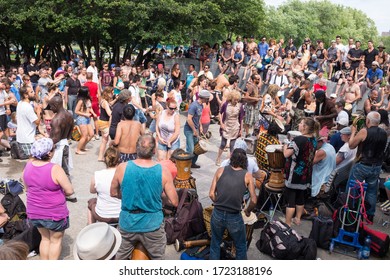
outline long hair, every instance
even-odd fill
[[[230,159],[230,165],[235,168],[241,168],[247,170],[248,166],[248,161],[247,156],[245,150],[244,150],[240,148],[236,148],[238,149],[234,149]]]
[[[91,102],[90,91],[89,93],[89,88],[85,86],[83,86],[79,89],[77,97],[77,103],[80,100],[82,100],[82,109],[85,110],[86,110],[87,106],[86,107],[86,103],[89,99]]]

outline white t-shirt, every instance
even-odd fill
[[[39,118],[35,113],[31,104],[23,101],[20,101],[17,106],[17,116],[18,128],[16,132],[16,136],[17,142],[25,144],[28,143],[32,143],[35,141],[36,125],[34,122]]]
[[[132,102],[134,102],[140,105],[142,104],[141,101],[140,95],[139,88],[138,86],[131,85],[130,84],[129,89],[131,93],[132,98]]]
[[[336,166],[337,169],[339,169],[345,166],[353,160],[355,159],[357,151],[357,148],[355,148],[351,150],[348,143],[345,143],[340,149],[338,152],[336,157],[338,157],[341,155],[342,155],[344,159],[341,163]]]
[[[89,66],[87,69],[87,73],[89,72],[93,74],[93,80],[92,78],[93,82],[94,82],[98,84],[99,84],[98,74],[98,70],[96,66],[95,67]]]
[[[208,71],[207,73],[202,70],[202,71],[199,72],[198,76],[205,75],[208,80],[213,80],[213,75],[211,71]]]
[[[239,41],[235,41],[233,44],[233,49],[236,50],[236,48],[239,44],[240,48],[240,50],[243,51],[244,49],[244,45],[242,41],[238,42]]]
[[[110,169],[104,169],[99,171],[95,171],[94,177],[95,179],[95,188],[97,192],[97,202],[95,210],[98,215],[103,218],[118,218],[121,210],[121,200],[110,196],[110,192],[111,182],[113,178],[116,168]]]
[[[247,171],[251,174],[252,174],[256,173],[259,169],[259,168],[256,162],[253,158],[248,157],[248,167]],[[230,163],[230,159],[226,159],[221,163],[221,167],[225,167],[229,165]]]
[[[343,110],[341,110],[338,114],[336,120],[337,121],[338,121],[343,118],[347,119],[349,123],[349,116],[347,112]]]

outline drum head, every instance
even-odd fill
[[[257,221],[257,217],[255,213],[251,212],[249,217],[246,216],[245,211],[242,211],[241,213],[243,218],[244,224],[247,225],[252,225]]]
[[[274,153],[276,151],[282,151],[283,147],[283,145],[269,145],[265,147],[265,151],[269,153]]]
[[[281,120],[280,120],[276,118],[274,120],[277,125],[278,125],[282,132],[286,129],[285,128]]]

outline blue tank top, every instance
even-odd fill
[[[121,186],[122,198],[122,204],[119,219],[119,226],[124,230],[128,232],[150,232],[158,229],[163,221],[162,202],[161,196],[162,192],[162,167],[159,163],[151,167],[142,167],[137,165],[131,161],[127,162],[127,163],[125,172]]]

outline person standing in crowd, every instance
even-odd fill
[[[78,78],[78,74],[77,72],[73,72],[71,76],[66,80],[65,91],[65,103],[70,111],[72,111],[74,119],[75,118],[76,118],[75,108],[76,108],[77,95],[81,86],[80,80]]]
[[[374,45],[372,41],[370,39],[368,42],[368,48],[363,51],[363,58],[365,65],[366,68],[369,69],[374,61],[375,61],[377,56],[378,56],[378,50],[374,48]]]
[[[98,124],[98,119],[100,115],[100,111],[99,104],[100,96],[99,85],[96,83],[92,81],[92,73],[87,73],[87,82],[83,85],[89,89],[89,91],[91,99],[93,112],[97,115],[93,117],[94,124],[95,130],[95,140],[99,140],[100,139],[99,134]]]
[[[31,57],[30,60],[30,62],[26,69],[28,74],[30,77],[32,87],[35,93],[36,88],[38,84],[39,76],[39,69],[37,65],[36,66],[36,61],[35,57]]]
[[[103,70],[100,71],[99,76],[99,89],[101,93],[107,86],[111,86],[113,81],[113,75],[112,71],[109,70],[109,66],[108,63],[104,63],[103,66]]]
[[[116,197],[122,200],[121,212],[120,212],[118,229],[122,237],[122,243],[116,255],[116,260],[128,260],[131,256],[135,246],[139,242],[143,245],[151,259],[163,259],[166,247],[166,236],[164,228],[162,205],[162,194],[165,194],[173,207],[178,207],[178,198],[170,172],[152,159],[155,150],[156,142],[153,136],[149,135],[142,135],[137,142],[137,159],[126,163],[121,163],[116,170],[111,185],[110,193],[112,197]]]
[[[178,112],[177,114],[178,104],[174,99],[168,98],[166,105],[167,108],[161,112],[160,116],[157,118],[156,127],[156,131],[158,143],[158,149],[157,153],[159,161],[166,160],[170,159],[173,151],[180,148],[180,117]]]
[[[120,93],[115,100],[115,102],[112,107],[112,111],[110,120],[109,135],[112,140],[115,139],[117,127],[120,121],[122,120],[123,116],[123,110],[126,105],[131,101],[132,97],[131,96],[131,92],[127,89],[123,89]]]
[[[97,194],[97,197],[88,200],[88,224],[96,223],[96,221],[108,223],[118,223],[120,211],[121,211],[121,200],[110,196],[111,183],[115,173],[117,165],[119,164],[119,153],[116,149],[109,147],[104,154],[104,162],[106,166],[106,169],[95,171],[90,184],[90,193]]]
[[[248,206],[244,211],[246,216],[250,216],[251,210],[255,207],[257,200],[252,175],[247,170],[248,166],[248,162],[245,151],[241,149],[235,149],[232,154],[229,165],[225,167],[220,167],[215,173],[209,193],[209,197],[214,202],[214,207],[210,223],[211,231],[210,260],[220,260],[220,247],[225,229],[227,229],[234,243],[236,250],[236,260],[243,260],[247,259],[245,226],[241,212],[244,193],[248,190],[250,194],[250,202]]]
[[[360,41],[356,41],[355,46],[354,48],[349,49],[347,57],[351,62],[351,68],[355,70],[359,65],[362,60],[363,62],[363,50],[361,50],[361,43]]]
[[[41,138],[33,143],[31,147],[31,154],[32,158],[27,163],[22,176],[24,182],[26,187],[27,196],[26,211],[29,219],[33,226],[37,227],[42,239],[40,243],[39,250],[41,260],[55,260],[59,259],[62,249],[62,240],[64,235],[64,231],[69,227],[69,211],[66,204],[66,197],[74,194],[73,187],[61,166],[49,162],[53,155],[54,147],[53,141],[49,138]]]
[[[94,135],[93,129],[91,123],[91,117],[97,118],[95,113],[92,108],[92,103],[88,87],[81,87],[78,94],[77,98],[77,104],[75,110],[75,114],[77,115],[76,122],[80,129],[81,137],[78,143],[76,151],[76,155],[84,155],[86,150],[86,146],[93,137]]]
[[[361,150],[361,156],[358,162],[352,168],[349,178],[349,182],[354,182],[357,180],[360,182],[366,181],[367,187],[365,198],[370,206],[367,210],[367,217],[368,221],[373,222],[376,208],[378,185],[378,181],[382,166],[384,153],[387,141],[387,135],[386,131],[379,127],[380,121],[380,114],[377,112],[372,111],[366,115],[366,127],[363,128],[356,134],[357,128],[352,125],[351,132],[351,136],[348,143],[350,149],[354,149],[359,146],[359,150]]]
[[[299,131],[303,134],[295,137],[290,143],[283,145],[283,152],[286,159],[285,175],[286,181],[285,183],[286,187],[284,195],[287,199],[286,214],[286,224],[290,226],[293,222],[299,226],[304,207],[304,198],[306,189],[310,187],[312,180],[313,161],[315,156],[315,152],[317,147],[317,140],[316,140],[319,129],[319,123],[312,118],[304,117],[299,124]],[[293,220],[294,213],[296,218]]]
[[[316,103],[315,118],[320,124],[321,129],[325,127],[329,129],[331,129],[333,125],[333,119],[336,118],[337,114],[336,107],[335,109],[335,104],[327,97],[325,91],[320,90],[315,93]]]
[[[39,126],[41,119],[41,115],[42,109],[40,105],[35,103],[32,107],[30,102],[35,101],[35,95],[32,87],[30,86],[20,88],[21,101],[18,103],[16,113],[17,111],[18,128],[16,132],[16,139],[18,143],[21,147],[25,155],[29,157],[31,147],[35,140],[35,135],[37,126]]]
[[[68,141],[70,138],[73,130],[74,122],[72,115],[64,109],[63,104],[63,100],[61,96],[57,94],[50,99],[48,108],[55,114],[51,122],[50,126],[51,128],[50,133],[50,137],[55,145],[55,149],[54,154],[51,160],[52,163],[55,163],[62,167],[69,179],[70,177],[70,169],[73,168],[73,163],[72,158],[70,152],[69,142]]]
[[[143,133],[142,125],[139,121],[133,120],[136,112],[135,106],[128,104],[123,107],[123,119],[119,123],[116,130],[116,134],[114,139],[110,144],[117,148],[120,153],[120,157],[119,162],[126,162],[130,160],[134,160],[137,158],[136,147],[136,143],[138,139]]]
[[[217,166],[220,166],[221,162],[221,157],[223,152],[226,147],[230,147],[230,152],[233,152],[234,142],[242,135],[244,112],[243,104],[240,102],[241,96],[239,92],[235,90],[233,90],[226,95],[226,102],[222,105],[219,116],[220,121],[220,125],[221,143],[218,152],[216,163]]]
[[[261,76],[256,73],[251,75],[251,81],[246,84],[246,90],[244,98],[245,103],[245,118],[244,120],[245,134],[248,138],[250,128],[254,126],[257,122],[259,118],[260,102]]]
[[[92,75],[92,81],[97,84],[99,84],[98,72],[98,68],[96,66],[96,60],[92,59],[90,60],[90,64],[87,69],[87,73],[92,73],[93,77]]]
[[[301,80],[300,86],[295,88],[291,89],[288,95],[287,94],[287,98],[291,99],[292,103],[294,104],[292,110],[293,110],[292,123],[292,130],[297,130],[300,119],[304,117],[304,112],[305,104],[310,105],[312,101],[311,92],[309,89],[310,87],[310,81],[306,80],[302,81]]]
[[[195,144],[199,141],[200,118],[201,118],[203,107],[203,103],[206,103],[210,98],[210,92],[206,90],[201,90],[198,95],[198,99],[196,101],[192,102],[189,108],[188,113],[187,119],[186,123],[184,127],[184,133],[186,137],[186,151],[191,154],[193,154]],[[196,164],[197,158],[198,160],[198,155],[194,155],[192,162],[191,168],[200,168],[200,166]]]
[[[102,140],[99,148],[98,161],[103,161],[103,155],[105,151],[108,141],[109,135],[109,131],[110,119],[112,112],[111,104],[113,96],[113,89],[110,85],[103,90],[100,102],[100,111],[101,113],[99,119],[97,123],[98,128],[102,135]]]

